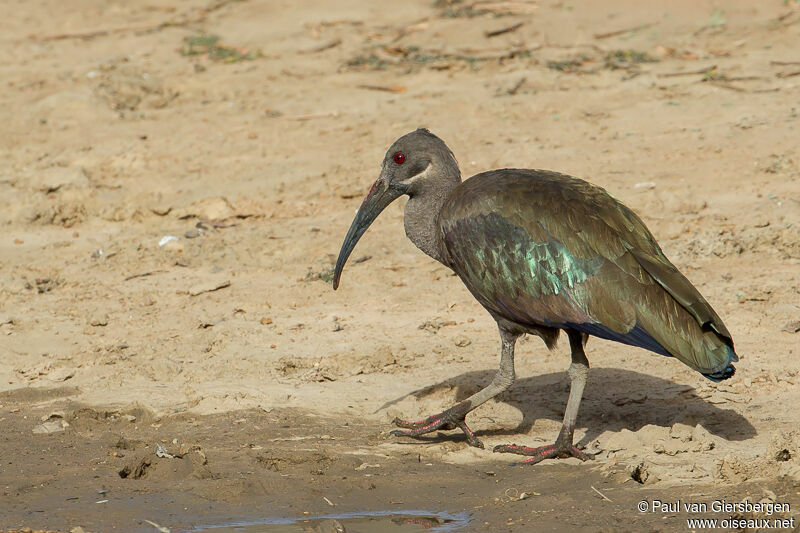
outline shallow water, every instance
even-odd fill
[[[356,512],[294,518],[268,517],[262,519],[196,526],[188,532],[210,531],[221,532],[269,533],[412,533],[431,532],[440,533],[461,531],[469,522],[471,517],[466,513],[451,514],[446,512],[434,513],[427,511],[408,510],[402,512],[388,511]]]

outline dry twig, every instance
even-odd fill
[[[383,86],[363,84],[360,84],[356,86],[362,89],[380,91],[394,93],[402,93],[406,92],[406,87],[402,86]]]
[[[128,281],[137,278],[150,276],[154,274],[159,273],[166,272],[166,270],[156,270],[152,271],[147,272],[130,275],[125,278],[124,277],[124,281]]]
[[[320,118],[334,117],[338,117],[339,115],[338,111],[333,111],[316,113],[296,115],[292,116],[286,116],[285,118],[289,120],[300,121],[305,121]]]
[[[510,49],[503,49],[495,53],[486,53],[477,55],[473,55],[468,52],[459,54],[454,54],[446,53],[441,55],[446,58],[469,60],[496,60],[508,59],[540,49],[542,45],[537,45],[533,47],[517,47]]]
[[[610,502],[614,502],[612,500],[607,497],[600,491],[593,486],[591,486],[589,487],[593,490],[603,498],[603,500]]]
[[[318,53],[336,47],[342,43],[342,39],[336,39],[334,40],[315,47],[308,49],[304,50],[300,50],[296,53],[301,54],[309,54]]]
[[[599,40],[608,38],[620,35],[631,32],[637,31],[651,27],[657,23],[653,22],[639,25],[633,27],[615,31],[604,33],[595,34],[594,38]]]
[[[524,25],[524,22],[520,21],[512,25],[495,30],[483,32],[487,38],[490,38],[515,31]]]
[[[470,6],[472,10],[477,12],[484,11],[489,11],[498,14],[529,14],[533,12],[537,9],[536,5],[532,3],[517,1],[507,1],[503,2],[479,2]]]
[[[714,70],[718,67],[714,64],[713,66],[691,71],[687,71],[664,73],[658,74],[658,77],[673,77],[691,75],[705,74]]]
[[[597,45],[593,43],[582,43],[571,45],[566,45],[550,43],[545,43],[539,46],[541,48],[569,49],[578,48],[590,48],[597,52],[601,54],[605,54],[606,50]]]

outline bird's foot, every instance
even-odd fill
[[[466,402],[462,402],[440,413],[436,414],[419,421],[408,421],[397,418],[392,422],[397,426],[404,429],[390,431],[392,435],[399,436],[407,436],[414,437],[432,432],[438,430],[452,430],[457,428],[462,430],[466,436],[470,445],[479,448],[484,448],[483,443],[476,437],[474,433],[467,425],[465,421],[466,414],[470,411],[470,406]]]
[[[557,441],[553,444],[532,448],[514,444],[496,446],[492,451],[499,453],[512,453],[531,457],[520,464],[536,464],[546,459],[575,457],[584,461],[594,459],[594,455],[583,452],[571,443]]]

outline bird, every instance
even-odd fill
[[[499,370],[486,387],[442,412],[414,422],[395,418],[393,435],[414,437],[440,430],[461,429],[471,447],[485,447],[464,420],[471,411],[510,387],[515,380],[514,361],[516,341],[524,334],[539,336],[552,351],[562,330],[569,340],[571,360],[567,373],[571,384],[561,428],[553,444],[533,448],[512,444],[495,446],[493,451],[527,456],[523,463],[535,464],[547,459],[575,457],[584,461],[595,458],[573,444],[576,420],[590,368],[585,349],[589,336],[599,337],[677,359],[715,383],[733,377],[737,359],[731,334],[707,301],[666,256],[640,217],[600,186],[555,171],[507,168],[482,172],[462,181],[456,157],[441,138],[422,127],[397,139],[386,152],[379,175],[367,193],[346,234],[333,272],[332,287],[337,290],[345,263],[364,232],[389,204],[405,194],[404,225],[406,236],[424,253],[452,270],[497,323],[501,342]]]

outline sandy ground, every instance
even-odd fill
[[[236,519],[371,510],[413,509],[469,513],[471,530],[686,530],[683,513],[638,513],[637,501],[769,500],[791,504],[787,519],[800,510],[800,434],[798,427],[800,331],[800,8],[794,0],[708,2],[435,2],[284,0],[205,1],[6,1],[0,72],[0,423],[0,527],[100,531],[154,530],[147,520],[175,530]],[[503,166],[555,169],[602,185],[640,214],[674,262],[710,301],[732,331],[740,358],[736,378],[716,386],[674,360],[592,338],[587,349],[592,368],[575,439],[598,456],[592,464],[569,460],[530,467],[509,466],[510,458],[471,448],[454,432],[415,441],[388,436],[392,417],[416,418],[437,412],[488,384],[497,365],[500,339],[490,318],[449,271],[420,253],[403,235],[401,201],[387,209],[360,242],[335,294],[329,283],[332,264],[352,216],[393,139],[426,125],[453,148],[465,176]],[[518,381],[510,391],[470,415],[470,423],[487,445],[550,443],[557,433],[567,396],[567,343],[550,353],[532,337],[518,344]]]

